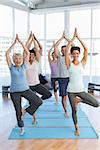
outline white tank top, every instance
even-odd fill
[[[39,62],[35,60],[31,65],[28,61],[26,64],[26,73],[27,81],[29,86],[34,86],[40,83],[39,78],[39,74],[38,76],[39,72]]]
[[[79,92],[83,92],[84,91],[83,76],[83,67],[82,63],[80,63],[77,65],[76,65],[72,63],[71,64],[68,70],[69,70],[69,80],[70,78],[68,85],[68,92],[76,93]]]

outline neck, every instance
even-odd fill
[[[15,65],[17,69],[18,67],[19,69],[20,65]]]
[[[29,60],[29,63],[32,64],[33,62],[33,60]]]
[[[73,60],[73,62],[75,65],[79,64],[79,61],[77,60]]]

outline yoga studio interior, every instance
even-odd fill
[[[0,0],[0,150],[71,150],[100,150],[100,0]],[[15,67],[13,60],[14,60],[13,54],[19,54],[19,52],[24,59],[23,50],[27,53],[29,53],[28,48],[26,48],[27,43],[29,36],[33,42],[31,46],[34,50],[37,57],[37,53],[41,55],[41,61],[37,61],[39,65],[39,74],[41,74],[43,78],[46,82],[46,86],[42,83],[48,90],[52,95],[51,97],[43,101],[43,102],[35,112],[36,116],[36,123],[32,122],[33,114],[25,113],[23,119],[22,117],[23,113],[22,109],[27,110],[30,104],[25,97],[21,95],[21,105],[20,111],[21,111],[20,119],[24,124],[25,132],[21,136],[18,123],[17,122],[19,118],[16,114],[15,106],[11,97],[16,97],[16,93],[20,91],[14,91],[12,95],[11,86],[14,83],[19,84],[22,82],[21,79],[24,75],[20,76],[19,83],[17,82],[16,77],[11,78],[13,73],[11,68],[8,64],[12,61],[12,65]],[[84,90],[88,95],[92,97],[98,102],[99,106],[95,107],[88,105],[89,103],[82,103],[82,98],[78,96],[77,110],[75,110],[75,115],[77,115],[77,122],[79,130],[79,134],[77,136],[75,133],[75,128],[73,120],[73,109],[69,100],[69,96],[66,97],[67,101],[64,101],[66,104],[63,103],[63,96],[60,95],[59,78],[62,77],[58,77],[56,82],[58,98],[58,102],[56,104],[55,97],[55,93],[53,89],[53,85],[51,81],[51,70],[50,63],[48,60],[48,53],[54,51],[55,57],[57,51],[62,57],[61,50],[63,44],[66,48],[64,58],[62,63],[65,63],[65,67],[68,72],[69,70],[69,79],[68,86],[71,81],[72,75],[70,78],[70,69],[71,68],[67,69],[66,60],[68,54],[71,62],[73,55],[66,53],[69,43],[74,38],[73,45],[69,44],[73,47],[80,47],[80,52],[79,61],[83,60],[87,52],[87,60],[84,68],[83,74],[83,78]],[[80,79],[77,78],[77,74],[75,74],[75,78],[73,77],[77,82],[77,87],[80,83]],[[41,94],[36,91],[32,92],[42,100]],[[64,112],[63,105],[66,105],[68,114],[65,116]],[[11,59],[7,61],[8,53],[6,53],[11,47],[10,53]],[[57,55],[56,59],[57,65],[59,60],[59,56]],[[14,40],[16,44],[13,46],[11,46]],[[42,52],[39,51],[41,44]],[[77,100],[73,99],[73,104]],[[73,60],[70,64],[70,68],[73,62]],[[33,77],[35,81],[35,73]],[[36,48],[37,47],[38,51],[36,53]],[[86,46],[83,45],[83,41],[84,42]],[[28,67],[24,67],[24,71],[25,69]],[[59,68],[63,70],[63,67]],[[19,74],[20,71],[17,69]],[[67,94],[69,95],[70,91]],[[20,101],[18,98],[17,101]],[[87,50],[85,49],[87,46]],[[87,96],[85,99],[87,100]],[[24,126],[20,126],[21,128]]]

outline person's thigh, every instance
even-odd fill
[[[38,96],[34,93],[36,92],[34,92],[30,89],[25,91],[24,91],[22,95],[25,99],[26,98],[29,102],[30,103],[32,104],[33,103],[37,105],[43,104],[42,103],[42,99]]]

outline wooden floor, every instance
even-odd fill
[[[13,106],[11,100],[6,99],[2,99],[2,96],[0,92],[0,150],[8,150],[6,149],[13,150],[100,150],[100,140],[88,139],[83,140],[81,139],[72,140],[68,139],[53,139],[33,140],[8,140],[9,135],[13,127],[15,126],[16,122],[15,114]]]

